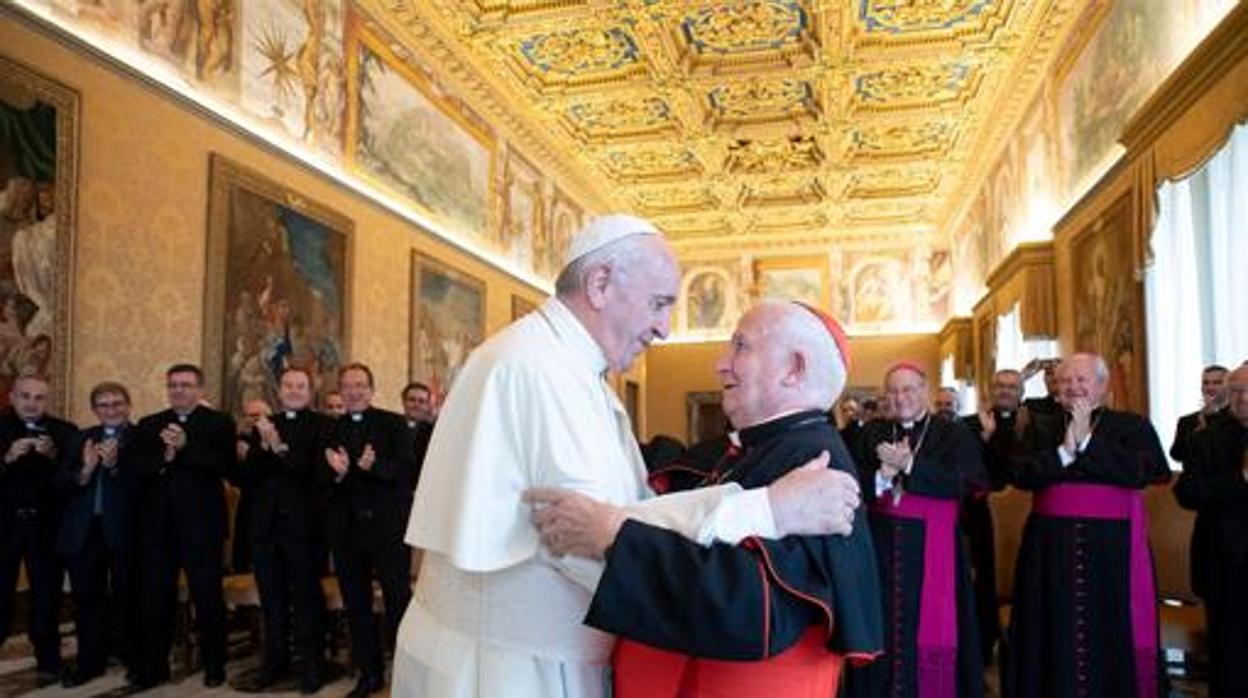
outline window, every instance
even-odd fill
[[[1019,307],[1017,302],[1008,312],[997,317],[997,355],[996,368],[1022,370],[1031,360],[1054,358],[1058,356],[1058,347],[1056,339],[1041,339],[1029,340],[1025,339],[1021,329]],[[1024,398],[1038,398],[1048,395],[1042,371],[1030,378],[1024,385]]]
[[[1201,408],[1200,375],[1204,366],[1217,363],[1233,369],[1248,357],[1248,316],[1241,304],[1248,295],[1248,125],[1236,128],[1227,144],[1199,170],[1183,180],[1166,183],[1159,188],[1157,221],[1151,240],[1152,262],[1145,272],[1146,328],[1148,347],[1150,414],[1165,447],[1169,448],[1178,417]]]

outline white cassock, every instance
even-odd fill
[[[417,585],[399,630],[391,694],[405,698],[598,698],[609,695],[608,665],[614,638],[581,624],[602,569],[599,562],[573,557],[553,558],[542,547],[521,492],[535,486],[565,487],[629,509],[632,517],[679,532],[692,540],[737,542],[747,535],[776,536],[765,488],[744,491],[734,484],[654,498],[646,483],[646,471],[625,410],[605,382],[606,359],[588,332],[560,301],[554,299],[489,340],[469,357],[442,411],[427,454],[405,541],[426,552]]]

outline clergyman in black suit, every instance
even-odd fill
[[[141,544],[144,641],[142,666],[137,680],[139,687],[155,686],[169,679],[168,653],[171,646],[179,569],[185,571],[196,618],[205,687],[215,687],[224,683],[226,655],[226,616],[222,585],[222,556],[228,520],[222,480],[235,464],[235,421],[228,415],[202,404],[203,374],[197,366],[178,363],[165,373],[169,408],[143,418],[138,425],[142,442],[141,475],[149,481],[138,519]]]
[[[78,642],[77,667],[62,680],[66,688],[82,684],[104,674],[112,640],[112,650],[132,675],[138,669],[135,639],[141,625],[135,621],[138,605],[133,537],[133,482],[137,465],[139,441],[130,420],[131,399],[127,388],[119,383],[106,382],[95,385],[90,394],[90,405],[100,424],[80,431],[76,445],[65,457],[61,480],[67,491],[67,500],[57,540],[57,551],[66,559],[75,605],[75,625]]]
[[[11,626],[19,564],[24,561],[29,581],[31,599],[28,632],[36,654],[38,685],[45,686],[60,680],[61,662],[57,621],[61,584],[61,569],[55,554],[55,540],[60,522],[61,499],[58,485],[61,457],[72,448],[77,431],[74,425],[46,414],[49,383],[37,376],[21,376],[14,382],[10,395],[11,412],[0,418],[0,529],[0,645],[8,636]]]
[[[339,418],[326,457],[332,491],[327,520],[328,534],[351,633],[353,659],[361,674],[349,697],[362,698],[384,687],[384,659],[373,614],[372,582],[374,575],[382,587],[386,624],[386,636],[392,643],[411,595],[410,576],[410,549],[403,540],[411,507],[415,461],[412,433],[402,415],[370,406],[375,388],[369,367],[356,363],[343,366],[339,372],[339,388],[346,404],[347,414]]]
[[[332,418],[312,410],[312,376],[306,369],[291,367],[282,372],[279,383],[279,409],[273,416],[257,416],[252,429],[241,437],[238,477],[249,488],[252,505],[249,530],[237,530],[237,535],[250,537],[256,578],[264,620],[264,652],[262,668],[255,690],[268,689],[290,671],[289,643],[292,606],[294,632],[301,662],[300,693],[309,694],[319,691],[324,638],[324,605],[319,576],[323,565],[322,505],[321,486],[326,468],[325,453],[334,424]]]

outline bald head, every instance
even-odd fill
[[[666,337],[670,331],[670,313],[678,294],[679,272],[673,251],[661,236],[653,233],[638,233],[623,237],[573,260],[561,273],[556,283],[556,296],[578,319],[602,350],[610,368],[618,372],[626,371],[634,360],[652,341]]]
[[[10,403],[14,412],[21,418],[27,420],[39,420],[46,414],[49,389],[47,381],[40,377],[32,375],[22,375],[16,379],[10,392]]]
[[[765,422],[783,415],[806,410],[828,411],[845,386],[845,370],[836,343],[820,319],[808,310],[790,302],[765,301],[752,308],[740,320],[729,346],[715,367],[723,388],[723,410],[734,426],[742,428]]]

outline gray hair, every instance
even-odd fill
[[[769,327],[768,334],[783,339],[787,344],[787,349],[803,355],[807,376],[802,392],[810,398],[811,407],[828,411],[842,393],[847,379],[846,372],[838,359],[840,350],[823,322],[810,311],[792,302],[773,300],[764,300],[754,307],[767,309],[775,319]]]
[[[606,266],[617,272],[626,275],[630,271],[646,261],[645,248],[640,242],[651,235],[643,233],[624,237],[614,242],[575,259],[564,267],[556,279],[555,288],[556,297],[567,300],[585,291],[585,280],[588,273],[593,267]]]
[[[1097,353],[1093,352],[1078,352],[1071,355],[1062,361],[1062,364],[1068,364],[1071,360],[1080,359],[1092,361],[1094,365],[1094,372],[1096,380],[1100,383],[1107,383],[1110,377],[1108,366],[1103,357]]]

